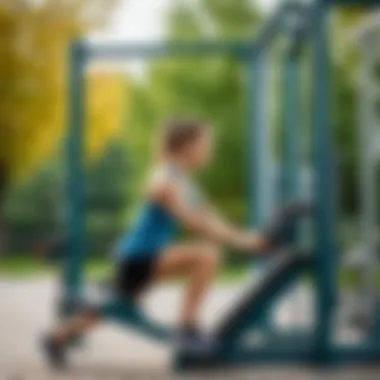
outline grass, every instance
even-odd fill
[[[32,257],[13,257],[0,260],[0,277],[13,278],[12,279],[38,277],[48,275],[56,275],[60,271],[62,266],[58,263],[46,263],[39,261]],[[100,259],[94,259],[89,261],[86,267],[86,273],[93,281],[112,278],[113,268],[112,262],[110,260]],[[241,281],[245,279],[247,272],[242,266],[226,267],[221,272],[219,276],[219,281],[226,283],[232,283]]]
[[[52,268],[47,268],[47,266],[40,263],[34,258],[17,257],[15,258],[6,258],[0,260],[0,276],[15,277],[20,277],[40,275],[46,273],[50,271],[51,273]]]

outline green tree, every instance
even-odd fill
[[[8,252],[17,254],[28,253],[42,247],[47,250],[46,254],[53,257],[57,254],[65,253],[66,243],[68,202],[66,176],[60,160],[56,158],[53,162],[47,165],[28,181],[21,183],[16,183],[12,186],[4,206],[5,228],[7,232]],[[128,154],[124,140],[120,140],[112,142],[100,157],[87,168],[84,180],[86,192],[86,209],[84,217],[86,224],[86,237],[88,252],[92,254],[104,254],[107,249],[116,236],[124,229],[125,221],[125,211],[129,202],[129,161]],[[56,253],[56,249],[63,250]]]
[[[28,178],[53,155],[58,148],[64,134],[66,125],[67,63],[67,50],[69,42],[74,38],[89,32],[94,28],[104,25],[117,0],[80,0],[76,1],[56,0],[35,1],[31,0],[6,1],[0,1],[0,178],[0,193],[5,199],[5,190],[14,179],[24,179],[27,193],[32,180]],[[117,89],[111,89],[108,82],[116,80],[111,78],[105,85],[105,92],[100,90],[95,102],[105,104],[108,96],[114,100]],[[98,118],[109,131],[112,127],[111,121],[100,118],[98,110]],[[112,109],[108,106],[106,112],[113,117]],[[97,140],[105,141],[106,133],[101,132],[102,138]],[[91,78],[90,84],[100,82]],[[99,96],[103,96],[103,102],[99,102]],[[93,128],[99,133],[99,127]],[[117,80],[119,87],[121,80]]]
[[[20,185],[15,183],[11,188],[4,206],[5,228],[7,232],[7,252],[18,253],[18,254],[33,251],[41,241],[48,240],[61,233],[62,223],[62,213],[65,209],[64,196],[64,190],[61,172],[58,165],[55,163],[47,166],[41,170],[29,180]]]
[[[66,106],[65,102],[66,92],[67,52],[68,44],[72,39],[90,31],[96,26],[101,26],[106,21],[115,1],[103,0],[81,0],[77,1],[49,0],[38,2],[27,0],[20,0],[16,2],[0,2],[0,110],[0,159],[8,169],[10,178],[24,175],[37,167],[53,152],[62,137]]]
[[[86,204],[87,210],[86,214],[88,241],[88,251],[92,254],[104,254],[109,248],[112,242],[121,232],[125,226],[125,211],[129,203],[129,190],[130,164],[127,150],[124,141],[114,141],[102,156],[89,171],[86,180]]]

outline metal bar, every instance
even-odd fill
[[[249,210],[249,225],[258,228],[263,227],[273,205],[272,198],[268,196],[271,186],[269,173],[270,147],[269,129],[270,129],[268,114],[269,114],[268,95],[268,72],[266,56],[262,53],[258,60],[253,53],[249,59],[251,60],[247,61],[246,70],[247,75],[246,88],[247,107],[248,113],[247,118],[248,130],[247,136],[248,168],[249,194],[248,198]],[[263,270],[263,266],[261,262],[256,262],[252,265],[251,276],[255,281],[259,281]],[[264,329],[270,329],[271,321],[267,318],[262,318]],[[258,187],[260,183],[260,190]]]
[[[287,366],[304,365],[307,363],[314,364],[313,350],[308,347],[305,349],[304,345],[296,346],[293,341],[289,341],[288,347],[282,349],[270,348],[241,349],[227,355],[216,355],[210,358],[198,357],[193,357],[177,355],[176,369],[216,368],[220,368],[245,365],[253,365],[257,366],[264,365],[282,365]],[[338,349],[333,351],[333,363],[342,365],[346,364],[350,365],[355,364],[368,364],[377,365],[380,359],[379,348],[354,349]]]
[[[225,368],[245,365],[250,366],[254,365],[256,366],[273,364],[278,365],[303,365],[306,363],[311,362],[312,355],[312,351],[298,348],[293,348],[293,343],[289,341],[289,346],[284,349],[267,349],[259,347],[255,349],[241,349],[226,355],[216,353],[214,356],[208,357],[197,355],[185,355],[177,354],[175,368],[179,370],[191,369],[220,368]]]
[[[134,330],[154,340],[161,342],[170,342],[170,339],[173,337],[174,333],[171,328],[163,324],[154,321],[148,318],[140,308],[132,301],[126,298],[122,299],[116,299],[108,301],[102,305],[95,307],[103,317],[108,319],[121,325]]]
[[[158,42],[98,43],[85,43],[85,49],[90,59],[123,60],[138,58],[160,58],[170,56],[184,57],[195,56],[208,56],[226,54],[245,59],[252,54],[259,55],[263,50],[267,50],[276,37],[286,30],[286,24],[284,21],[284,13],[301,9],[301,4],[285,2],[276,12],[269,22],[267,22],[260,32],[256,44],[249,41],[231,41],[211,40],[207,41],[184,42],[174,41],[162,43]]]
[[[288,202],[298,197],[300,190],[300,134],[301,136],[300,125],[299,72],[299,63],[297,55],[289,54],[285,58],[283,73],[283,151],[282,180],[282,198],[283,202]]]
[[[176,41],[161,43],[160,42],[112,43],[95,44],[89,43],[86,44],[86,51],[91,59],[121,59],[125,60],[137,58],[159,58],[171,56],[180,57],[189,57],[221,55],[225,54],[244,59],[254,51],[254,45],[249,41],[224,41],[220,40],[214,41],[181,42]]]
[[[374,364],[378,364],[380,360],[380,345],[377,340],[377,344],[372,346],[368,346],[364,344],[360,347],[340,347],[334,348],[333,352],[334,362],[341,364],[346,364],[350,365],[357,364],[367,364],[371,363]]]
[[[232,344],[238,342],[240,338],[247,330],[257,327],[257,323],[279,297],[285,293],[288,287],[296,281],[299,275],[306,272],[314,262],[309,257],[309,253],[295,251],[290,249],[282,254],[275,262],[273,268],[270,268],[259,285],[253,284],[248,288],[244,297],[242,297],[232,311],[226,316],[215,330],[215,335],[220,342],[226,347],[231,347]]]
[[[315,9],[311,43],[312,47],[313,93],[313,118],[312,122],[314,150],[316,202],[315,236],[316,248],[316,311],[315,342],[315,360],[324,362],[331,358],[332,317],[336,290],[335,280],[337,276],[335,264],[337,254],[335,240],[334,184],[332,124],[330,110],[329,67],[330,63],[328,41],[328,8],[318,4]]]
[[[271,194],[272,185],[270,176],[272,159],[271,154],[270,133],[271,129],[269,117],[269,93],[268,62],[266,54],[263,52],[252,62],[251,69],[252,80],[255,84],[255,88],[252,109],[252,116],[254,123],[252,130],[251,159],[253,164],[252,167],[253,172],[252,191],[254,199],[254,207],[252,217],[252,224],[257,228],[262,228],[266,223],[273,205]]]
[[[64,273],[64,297],[71,300],[80,298],[82,289],[82,283],[84,260],[84,223],[84,157],[84,135],[85,113],[85,81],[84,72],[85,62],[83,45],[78,42],[73,44],[70,50],[69,75],[69,132],[67,144],[68,196],[68,253]]]

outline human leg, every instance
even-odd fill
[[[202,242],[197,243],[177,244],[166,250],[156,263],[155,272],[155,279],[162,280],[174,277],[180,275],[184,275],[187,279],[187,284],[179,319],[179,324],[180,328],[187,328],[197,326],[198,322],[199,312],[202,302],[214,278],[221,261],[221,257],[219,249],[214,245]]]

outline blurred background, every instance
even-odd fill
[[[12,362],[12,378],[18,379],[19,362],[42,363],[35,346],[35,335],[52,322],[53,302],[63,260],[67,251],[67,220],[68,214],[67,179],[67,147],[69,92],[69,45],[75,38],[82,38],[89,42],[196,41],[210,39],[225,41],[237,40],[254,41],[258,31],[282,1],[278,0],[0,0],[0,296],[2,300],[0,332],[0,367]],[[246,68],[241,60],[226,56],[201,58],[173,58],[92,63],[86,67],[85,190],[87,268],[91,277],[104,280],[110,273],[109,252],[116,238],[127,231],[137,211],[145,178],[155,154],[155,142],[160,123],[171,116],[194,116],[211,121],[215,129],[218,144],[215,162],[199,178],[207,196],[223,214],[239,225],[248,225],[255,212],[249,199],[252,169],[249,141],[249,111]],[[331,105],[337,170],[338,206],[337,230],[339,246],[338,254],[344,257],[354,251],[362,257],[361,240],[361,199],[367,195],[361,181],[360,158],[363,154],[358,139],[358,97],[365,99],[366,88],[359,77],[364,55],[357,37],[358,28],[371,12],[367,8],[357,7],[333,8],[331,15],[330,43],[331,59]],[[283,54],[275,44],[267,70],[270,77],[269,96],[273,163],[280,166],[283,111],[281,106]],[[157,356],[150,341],[130,351],[130,341],[108,329],[106,340],[100,335],[94,362],[102,362],[108,354],[109,363],[125,363],[125,351],[130,363],[146,369],[148,360]],[[251,264],[228,251],[226,263],[219,280],[220,287],[208,304],[210,321],[219,314],[227,299],[234,303],[236,293],[226,290],[225,283],[237,291]],[[311,169],[311,107],[310,54],[301,55],[302,169]],[[169,313],[174,322],[180,295],[176,289],[166,288],[155,295],[149,310]],[[374,262],[367,259],[362,277],[356,278],[345,265],[341,266],[341,288],[363,284]],[[295,304],[288,304],[289,315],[308,318],[308,303],[313,297],[302,295]],[[379,301],[379,270],[377,266],[371,288]],[[380,62],[376,56],[374,83],[380,78]],[[355,299],[355,311],[362,311],[360,290]],[[375,193],[371,201],[376,209],[380,204],[380,194]],[[374,221],[372,233],[378,236],[378,227]],[[120,349],[108,350],[116,341]],[[380,103],[375,98],[377,117]],[[307,277],[301,285],[309,285]]]
[[[3,1],[0,5],[0,106],[1,242],[0,275],[28,273],[45,268],[41,264],[60,256],[65,247],[65,222],[67,209],[66,188],[65,139],[67,128],[68,45],[73,38],[82,37],[91,41],[128,41],[197,40],[205,38],[238,39],[252,39],[258,29],[279,2],[275,0],[181,0],[23,0]],[[248,183],[249,160],[246,139],[246,107],[244,67],[238,60],[226,57],[201,59],[168,59],[91,64],[87,71],[86,174],[86,220],[88,253],[92,263],[101,266],[113,241],[129,224],[138,203],[141,185],[150,162],[154,158],[152,142],[159,123],[171,115],[194,115],[211,120],[215,127],[218,139],[217,160],[201,179],[212,201],[231,219],[243,225],[249,218]],[[358,61],[357,45],[352,38],[352,32],[366,12],[360,8],[335,9],[333,15],[331,37],[333,57],[333,97],[334,129],[338,149],[341,192],[342,233],[345,244],[354,239],[358,204],[357,189],[357,158],[355,102],[355,84]],[[281,127],[281,110],[274,100],[271,110],[274,136]],[[274,78],[271,99],[277,99],[280,87]],[[278,72],[275,62],[269,69],[275,79]],[[311,107],[305,103],[305,113]]]

